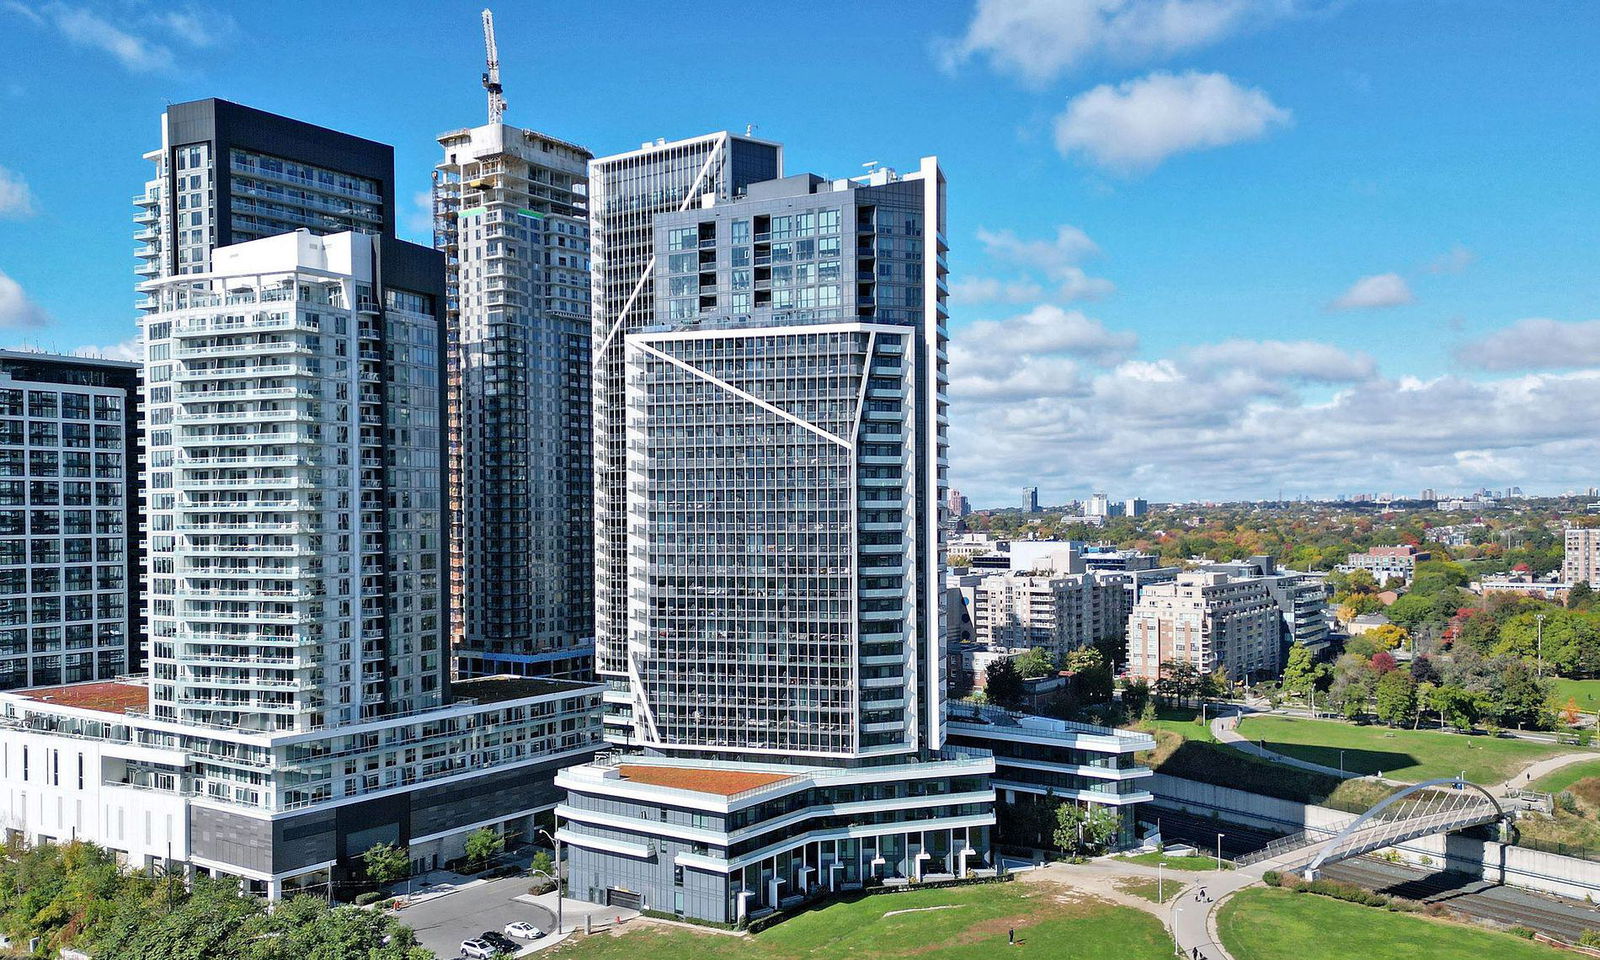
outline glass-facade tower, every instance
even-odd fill
[[[722,132],[679,141],[646,143],[637,151],[597,159],[590,165],[590,181],[593,432],[594,436],[595,620],[596,671],[606,684],[605,713],[607,737],[622,743],[633,738],[632,698],[627,646],[629,608],[627,546],[625,380],[624,334],[655,323],[654,285],[657,274],[655,222],[659,216],[684,210],[709,198],[728,201],[752,183],[778,177],[782,168],[782,149],[779,145]]]
[[[617,651],[628,720],[612,738],[682,755],[796,757],[833,762],[938,749],[943,738],[940,515],[944,481],[944,312],[943,181],[935,160],[904,177],[884,168],[856,181],[800,176],[749,184],[730,197],[705,197],[653,218],[653,324],[623,331],[624,471],[618,497],[624,505],[625,642]]]

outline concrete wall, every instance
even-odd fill
[[[1455,834],[1429,836],[1392,848],[1410,863],[1466,873],[1493,882],[1577,898],[1600,897],[1600,863]],[[1146,780],[1155,798],[1152,808],[1142,813],[1146,819],[1157,819],[1163,807],[1203,816],[1216,816],[1225,821],[1288,833],[1302,830],[1326,832],[1329,836],[1356,815],[1341,811],[1158,774]]]

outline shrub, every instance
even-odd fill
[[[1280,886],[1282,875],[1277,871],[1273,870],[1269,870],[1264,872],[1262,879],[1265,884],[1275,887]]]
[[[1591,947],[1600,947],[1600,930],[1596,930],[1590,929],[1583,932],[1579,937],[1577,943],[1582,946]]]
[[[1555,795],[1554,799],[1555,805],[1561,810],[1569,814],[1579,814],[1579,807],[1576,796],[1569,790],[1564,790]]]
[[[1507,932],[1522,939],[1531,940],[1535,938],[1535,931],[1527,927],[1521,926],[1516,926],[1509,929]]]
[[[375,903],[384,898],[384,894],[379,891],[369,891],[360,894],[354,899],[354,903],[358,906],[364,906]]]

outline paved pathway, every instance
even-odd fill
[[[1507,794],[1510,790],[1527,788],[1530,783],[1558,769],[1587,760],[1600,760],[1600,754],[1593,751],[1565,754],[1536,761],[1508,780],[1490,788],[1491,792],[1502,796]]]
[[[1272,761],[1295,767],[1346,779],[1357,778],[1356,774],[1346,773],[1338,769],[1306,761],[1265,749],[1255,742],[1245,738],[1237,732],[1236,728],[1240,718],[1253,711],[1247,709],[1213,719],[1210,726],[1212,734],[1221,742],[1240,751]]]

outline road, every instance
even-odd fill
[[[540,899],[549,903],[549,907],[517,901],[515,897],[527,893],[531,881],[525,877],[511,877],[463,887],[454,893],[421,902],[398,912],[399,921],[415,930],[422,945],[442,958],[459,957],[460,943],[487,930],[500,931],[512,920],[525,920],[546,931],[553,931],[556,921],[553,896],[547,895]],[[582,923],[582,913],[601,907],[568,899],[565,904],[564,919],[567,927]]]
[[[1391,864],[1371,857],[1325,866],[1320,872],[1328,879],[1353,883],[1378,892],[1431,903],[1441,903],[1467,917],[1529,927],[1560,939],[1575,940],[1585,930],[1600,929],[1600,912],[1583,902],[1492,884],[1465,874],[1450,872],[1430,872],[1420,868]],[[1224,856],[1234,857],[1261,849],[1278,834],[1163,809],[1148,812],[1160,818],[1165,842],[1188,842],[1203,851],[1215,849],[1218,831],[1222,832]]]

